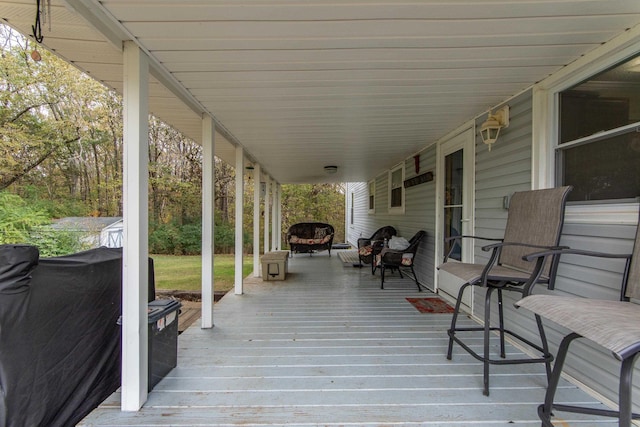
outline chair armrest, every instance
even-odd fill
[[[550,257],[559,257],[562,255],[577,255],[613,259],[626,259],[621,289],[620,298],[621,301],[629,300],[625,297],[626,292],[627,282],[631,262],[632,254],[617,254],[583,250],[570,248],[565,246],[550,248],[548,250],[535,252],[523,256],[522,259],[529,262],[536,261],[536,265],[533,271],[539,276],[546,259]]]
[[[484,246],[480,249],[484,251],[492,251],[490,258],[482,272],[483,282],[483,286],[487,286],[487,277],[491,269],[496,265],[497,261],[500,257],[503,248],[509,246],[515,246],[536,249],[552,250],[564,248],[568,248],[565,246],[552,246],[536,245],[517,242],[501,242]],[[546,258],[540,258],[537,263],[533,268],[530,278],[525,286],[527,294],[531,286],[538,281],[542,275]],[[549,289],[553,288],[551,283]]]
[[[616,254],[582,250],[576,249],[572,249],[564,246],[555,248],[545,251],[536,252],[528,254],[523,256],[523,260],[531,262],[540,257],[545,257],[555,255],[572,254],[579,255],[600,257],[605,258],[609,258],[630,259],[633,254]]]
[[[508,246],[517,246],[530,248],[535,249],[545,249],[550,250],[568,248],[567,246],[551,246],[537,245],[515,242],[500,242],[502,243],[497,243],[484,246],[481,248],[483,251],[487,251]]]
[[[444,239],[445,243],[446,242],[453,240],[460,240],[463,238],[468,238],[484,240],[491,241],[503,241],[503,239],[501,238],[488,238],[479,236],[467,235],[459,235],[457,236],[451,236]]]

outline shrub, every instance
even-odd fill
[[[28,243],[30,239],[30,233],[37,227],[51,222],[44,212],[28,206],[22,198],[16,195],[4,192],[0,192],[0,244],[11,243]]]
[[[200,224],[187,224],[182,226],[178,240],[181,251],[183,255],[197,255],[201,253],[201,236],[202,236]]]
[[[77,232],[60,230],[55,230],[48,227],[40,227],[32,232],[30,236],[29,243],[38,247],[40,253],[40,257],[50,257],[66,255],[88,249],[90,245],[82,243],[80,236]]]

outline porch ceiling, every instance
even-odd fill
[[[218,121],[217,155],[233,163],[233,143],[238,143],[280,183],[303,183],[335,181],[366,181],[433,142],[466,121],[524,89],[640,22],[639,0],[452,0],[442,1],[340,0],[331,2],[299,0],[52,0],[52,30],[44,29],[44,45],[99,80],[121,92],[122,88],[122,58],[119,51],[122,40],[133,39],[152,56],[150,110],[197,141],[201,139],[200,112],[209,111]],[[35,15],[35,0],[0,1],[0,17],[24,34],[30,34]],[[322,168],[326,165],[338,165],[338,174],[326,176]]]

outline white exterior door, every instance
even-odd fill
[[[474,133],[472,127],[442,142],[438,148],[438,233],[437,264],[441,263],[445,254],[451,250],[452,243],[444,243],[444,238],[452,236],[473,234],[474,168]],[[458,290],[464,282],[448,273],[438,271],[438,292],[448,299],[457,298]],[[473,262],[473,243],[471,239],[463,239],[458,243],[454,243],[449,260],[455,262]],[[471,309],[472,305],[472,292],[466,292],[462,303]]]

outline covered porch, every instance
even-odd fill
[[[482,365],[457,347],[452,361],[446,361],[447,329],[452,315],[444,313],[420,313],[406,298],[437,297],[426,289],[419,294],[411,278],[400,279],[397,273],[389,276],[382,291],[379,274],[372,276],[369,268],[358,269],[325,251],[311,256],[299,253],[289,260],[289,273],[285,281],[263,281],[258,278],[246,278],[244,295],[228,294],[216,304],[216,328],[200,329],[198,322],[178,337],[178,366],[156,386],[139,412],[121,412],[119,392],[115,394],[85,419],[79,426],[134,426],[165,425],[184,426],[257,425],[415,425],[448,426],[489,425],[494,427],[512,425],[539,426],[536,407],[543,399],[546,383],[543,365],[516,365],[496,367],[492,375],[491,397],[482,396]],[[563,401],[584,403],[596,400],[565,381],[560,392]],[[567,425],[594,426],[603,424],[603,419],[593,420],[566,420]],[[508,353],[521,351],[510,345]]]
[[[124,263],[122,396],[115,395],[81,425],[346,425],[415,424],[440,425],[539,425],[535,409],[543,399],[546,382],[540,366],[495,369],[491,397],[481,396],[481,365],[459,350],[451,363],[444,359],[448,314],[420,314],[404,298],[417,295],[410,280],[380,291],[378,279],[364,270],[343,267],[337,257],[297,256],[291,261],[291,277],[281,283],[260,284],[242,278],[242,247],[237,244],[235,295],[227,295],[216,307],[214,327],[213,282],[214,154],[236,167],[236,194],[243,194],[242,171],[253,170],[256,207],[264,184],[264,213],[254,210],[254,225],[264,222],[263,250],[281,249],[280,184],[347,182],[361,185],[345,197],[351,208],[349,242],[371,233],[378,225],[395,224],[406,237],[421,228],[430,234],[419,273],[437,285],[435,276],[442,225],[435,201],[443,199],[442,143],[468,131],[471,172],[469,214],[465,219],[469,234],[485,231],[501,236],[506,196],[517,190],[556,186],[557,94],[584,79],[639,55],[640,11],[637,1],[542,0],[529,2],[497,1],[336,2],[263,2],[139,0],[54,0],[46,3],[52,30],[44,31],[44,46],[124,96],[123,158]],[[147,396],[147,376],[148,136],[147,122],[150,111],[202,145],[202,292],[204,304],[202,320],[179,337],[179,366]],[[573,208],[568,244],[623,239],[628,217],[637,218],[637,198],[631,203]],[[43,12],[33,0],[0,1],[2,21],[26,35]],[[509,127],[491,153],[476,132],[494,109],[508,101],[513,109]],[[563,399],[569,403],[593,400],[566,383]],[[242,241],[242,204],[236,204],[236,241]],[[403,191],[405,181],[422,176],[424,185]],[[255,266],[260,246],[259,228],[253,229]],[[468,260],[484,260],[478,247]],[[636,110],[624,120],[637,124]],[[325,166],[338,172],[328,177]],[[579,425],[603,425],[600,420]]]

